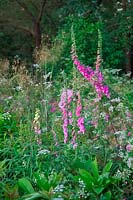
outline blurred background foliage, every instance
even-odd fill
[[[132,55],[133,51],[132,32],[132,13],[133,3],[129,0],[88,0],[55,0],[38,0],[40,1],[32,0],[0,0],[0,59],[8,59],[10,64],[17,54],[21,59],[27,63],[37,63],[38,61],[35,55],[35,49],[40,50],[39,54],[43,68],[44,69],[47,62],[47,71],[55,70],[53,74],[57,74],[61,70],[65,70],[69,73],[71,66],[70,52],[71,50],[71,27],[73,23],[76,41],[77,52],[81,61],[88,65],[93,66],[96,56],[98,35],[97,33],[98,27],[101,31],[102,35],[102,42],[103,68],[122,69],[123,73],[133,72],[133,64]]]

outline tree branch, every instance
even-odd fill
[[[17,26],[13,25],[14,28],[21,30],[27,33],[32,36],[34,36],[35,35],[33,31],[25,27],[17,25],[15,25]]]
[[[0,25],[4,26],[4,27],[8,26],[13,28],[14,29],[22,30],[23,31],[29,34],[30,35],[34,36],[34,32],[31,30],[27,28],[13,23],[13,21],[8,19],[6,20],[1,20],[0,18]]]
[[[46,4],[47,0],[43,0],[40,10],[37,21],[40,22],[42,17],[44,8]]]
[[[34,16],[29,10],[25,3],[21,1],[17,0],[14,0],[18,3],[19,7],[20,5],[22,9],[23,8],[27,14],[31,19],[34,23],[36,20]]]
[[[31,2],[32,6],[35,10],[39,12],[39,8],[36,6],[34,2]]]

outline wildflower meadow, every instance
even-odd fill
[[[113,56],[111,67],[109,65],[111,57],[114,53],[111,44],[105,48],[108,39],[105,35],[105,29],[101,22],[95,23],[85,21],[86,16],[78,15],[79,19],[74,20],[74,17],[69,19],[69,26],[66,22],[63,31],[59,31],[57,36],[50,48],[43,45],[34,52],[34,61],[28,68],[25,62],[20,62],[19,56],[15,57],[14,61],[8,65],[10,69],[8,73],[1,71],[0,78],[0,200],[72,200],[133,200],[133,89],[133,80],[128,73],[124,73],[120,68],[113,67]],[[23,12],[28,8],[23,6],[26,4],[20,3],[23,8]],[[106,48],[112,48],[108,55],[106,56],[108,49]],[[0,65],[4,64],[2,59]]]

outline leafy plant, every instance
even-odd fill
[[[117,183],[118,179],[115,177],[111,175],[111,168],[113,163],[110,161],[106,164],[102,171],[102,172],[98,169],[98,165],[96,157],[94,161],[90,160],[88,163],[89,170],[88,171],[84,169],[79,169],[79,175],[75,177],[77,178],[75,179],[82,180],[83,182],[84,185],[85,183],[85,187],[88,193],[89,199],[104,200],[111,200],[112,198],[112,192],[114,187],[117,187]]]
[[[19,188],[27,195],[25,195],[21,198],[24,200],[38,199],[38,198],[51,200],[52,198],[58,195],[60,191],[58,191],[59,187],[59,184],[62,178],[62,175],[54,172],[51,175],[47,177],[38,173],[36,173],[34,174],[35,180],[35,188],[37,188],[38,189],[34,189],[30,181],[26,178],[22,178],[18,180],[18,182]],[[38,190],[38,192],[35,191]]]
[[[9,185],[5,185],[4,190],[3,188],[4,192],[4,199],[7,200],[15,200],[19,199],[19,197],[18,186],[16,185],[13,187]]]

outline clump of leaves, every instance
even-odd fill
[[[55,172],[53,173],[47,177],[44,175],[37,173],[34,174],[35,182],[35,188],[33,187],[31,182],[26,178],[22,178],[18,180],[18,182],[19,188],[26,194],[20,199],[25,200],[36,199],[40,198],[43,199],[47,200],[46,199],[50,200],[58,196],[60,191],[57,189],[59,189],[59,185],[61,181],[62,177],[62,174],[58,174]],[[38,192],[35,191],[38,190]]]
[[[101,172],[98,168],[98,163],[96,157],[95,160],[88,160],[88,166],[89,170],[83,169],[79,169],[79,175],[74,177],[74,179],[79,181],[81,187],[81,181],[79,180],[82,180],[82,184],[85,187],[84,194],[80,192],[79,191],[79,195],[84,196],[86,192],[86,195],[89,196],[89,199],[98,200],[96,199],[103,200],[112,200],[113,190],[114,187],[117,188],[118,178],[115,178],[117,177],[111,175],[111,168],[113,164],[112,161],[109,161],[105,166]]]

